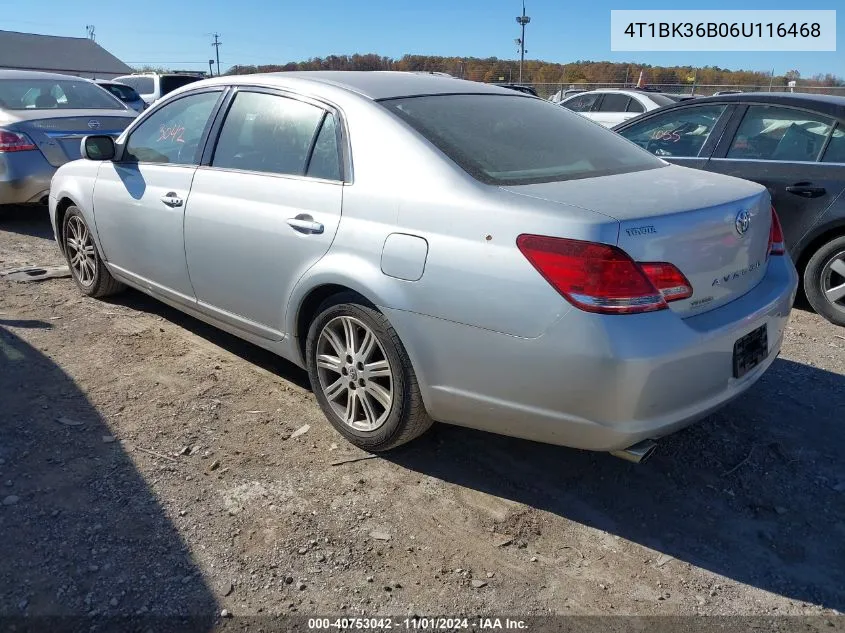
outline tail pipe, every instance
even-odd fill
[[[652,440],[646,439],[627,448],[615,451],[611,451],[611,454],[622,459],[635,463],[641,463],[647,460],[656,449],[657,443]]]

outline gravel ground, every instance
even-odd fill
[[[308,388],[304,371],[131,290],[107,302],[82,298],[68,278],[20,284],[0,280],[0,617],[145,615],[198,616],[211,626],[226,614],[421,615],[456,614],[816,615],[840,629],[845,603],[845,332],[803,309],[795,309],[780,358],[755,388],[724,411],[665,440],[648,463],[636,466],[606,455],[548,446],[438,424],[414,444],[380,458],[346,461],[365,456],[330,429]],[[0,211],[0,268],[62,264],[43,208]]]

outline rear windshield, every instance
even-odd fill
[[[0,84],[0,108],[9,110],[84,109],[110,109],[121,110],[126,109],[118,100],[95,84],[86,81],[69,79],[1,79]]]
[[[125,102],[133,102],[141,99],[140,97],[134,89],[126,85],[116,84],[98,84],[120,99]]]
[[[161,93],[161,97],[183,86],[193,82],[198,81],[201,77],[186,75],[166,75],[160,77]]]
[[[150,94],[154,93],[155,89],[154,79],[149,76],[125,76],[117,78],[117,81],[131,87],[141,94]]]
[[[514,185],[577,179],[645,170],[666,166],[664,162],[635,146],[613,132],[575,113],[543,100],[518,96],[492,95],[439,95],[383,100],[382,104],[408,123],[476,179],[489,184]]]

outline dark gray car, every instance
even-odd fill
[[[661,158],[680,165],[752,180],[767,187],[782,224],[787,247],[802,276],[805,295],[815,310],[831,322],[845,326],[845,170],[845,97],[791,93],[743,93],[701,98],[664,107],[617,126],[616,131]]]
[[[89,80],[73,76],[27,71],[1,70],[0,75],[0,196],[0,204],[46,203],[51,179],[57,168],[66,162],[80,158],[80,141],[87,134],[108,134],[116,137],[133,121],[137,113],[124,105],[121,101]]]

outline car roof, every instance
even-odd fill
[[[368,99],[377,100],[415,96],[446,94],[495,94],[531,98],[530,96],[521,92],[487,84],[440,75],[393,71],[293,71],[287,72],[226,76],[204,80],[204,84],[246,85],[251,84],[285,87],[309,87],[318,91],[321,87],[337,89],[355,93]]]
[[[66,74],[24,70],[1,69],[0,72],[0,79],[34,79],[57,80],[76,80],[91,81],[88,79]]]
[[[660,110],[710,103],[754,103],[789,106],[810,109],[829,116],[838,118],[845,119],[845,96],[839,96],[803,93],[755,92],[746,92],[744,93],[719,95],[706,97],[699,97],[692,101],[682,101],[666,106]]]

